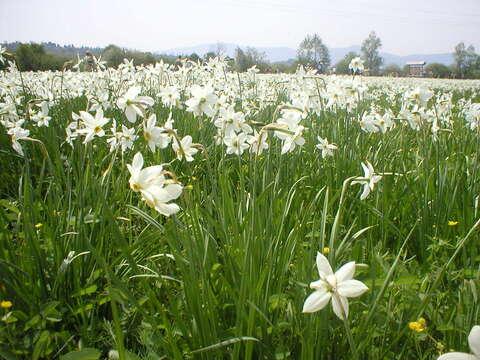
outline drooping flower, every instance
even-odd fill
[[[317,252],[316,261],[318,271],[320,279],[309,284],[311,288],[316,290],[308,296],[304,304],[302,313],[310,313],[318,311],[322,309],[332,300],[332,307],[334,312],[340,319],[345,320],[348,316],[349,311],[348,300],[349,297],[358,297],[368,290],[368,287],[362,282],[353,279],[355,268],[355,262],[350,262],[344,265],[334,273],[327,258],[319,252]]]
[[[470,349],[473,354],[464,353],[460,352],[452,352],[441,355],[437,360],[480,360],[480,325],[475,325],[472,329],[468,337],[468,341]]]
[[[361,164],[364,171],[364,177],[357,177],[355,181],[352,181],[352,185],[357,184],[361,184],[364,186],[363,191],[360,197],[361,200],[364,200],[374,188],[375,183],[379,182],[383,177],[375,174],[373,167],[370,162],[367,161],[365,165],[363,162]]]
[[[19,142],[17,141],[28,138],[30,131],[22,128],[20,127],[14,127],[8,131],[8,134],[11,135],[12,146],[16,152],[23,156],[24,154],[23,149]]]

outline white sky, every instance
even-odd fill
[[[383,42],[382,51],[403,55],[417,53],[431,53],[452,52],[455,45],[461,41],[474,46],[480,53],[480,0],[333,0],[129,0],[0,0],[0,41],[50,41],[62,44],[105,46],[112,43],[124,47],[153,51],[165,50],[170,48],[192,46],[207,43],[223,42],[254,46],[287,46],[295,49],[307,33],[318,33],[329,47],[343,47],[360,44],[373,29]]]

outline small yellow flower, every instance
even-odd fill
[[[35,229],[36,227],[37,229],[42,227],[44,225],[42,223],[38,223],[35,225]]]
[[[11,301],[1,301],[0,303],[0,307],[6,309],[10,308],[13,305]]]
[[[194,189],[193,188],[193,185],[187,185],[186,184],[185,189],[190,190]]]
[[[192,181],[196,181],[197,179],[197,177],[193,176],[191,177]]]
[[[325,255],[329,254],[330,250],[328,247],[324,247],[322,253],[323,251],[324,256]]]
[[[457,221],[448,221],[448,226],[455,226],[460,223]]]
[[[55,216],[59,216],[60,214],[60,212],[56,210],[53,210],[53,215]]]
[[[410,329],[416,332],[422,332],[426,330],[426,320],[423,318],[419,318],[418,321],[413,322],[409,322],[408,326],[409,326]]]

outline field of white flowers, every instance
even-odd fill
[[[117,70],[98,65],[98,72],[18,72],[14,64],[0,74],[0,357],[11,359],[438,359],[480,359],[480,242],[479,238],[480,166],[480,81],[320,76],[301,68],[294,74],[260,75],[254,67],[245,73],[233,73],[220,58],[204,63],[185,62],[175,67],[164,63],[138,68],[126,60]]]

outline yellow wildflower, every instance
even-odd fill
[[[10,308],[13,305],[11,301],[1,301],[0,303],[0,307],[6,309]]]
[[[455,226],[460,222],[457,221],[448,221],[448,226]]]
[[[37,229],[42,227],[44,225],[42,223],[38,223],[35,225],[35,229],[36,227]]]
[[[426,320],[423,318],[419,318],[418,321],[413,322],[409,322],[408,326],[409,326],[410,329],[416,332],[422,332],[426,330]]]
[[[324,247],[322,253],[323,251],[324,256],[325,255],[329,254],[330,250],[328,247]]]

